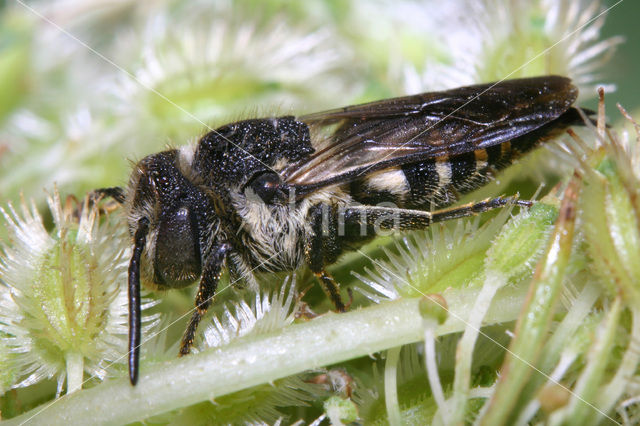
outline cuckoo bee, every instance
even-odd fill
[[[448,209],[461,195],[487,183],[493,174],[522,154],[571,125],[582,123],[578,111],[572,107],[578,92],[567,77],[547,76],[471,86],[380,101],[301,116],[286,116],[247,120],[228,124],[204,135],[196,144],[149,155],[135,166],[127,189],[113,188],[98,190],[125,205],[133,247],[128,274],[129,305],[129,372],[132,385],[137,381],[141,326],[140,303],[140,281],[162,289],[180,288],[199,282],[193,314],[182,339],[179,355],[189,354],[199,322],[211,304],[223,267],[228,269],[230,276],[252,282],[256,272],[293,270],[307,264],[339,312],[345,310],[338,285],[325,269],[346,251],[353,250],[373,237],[376,229],[393,230],[424,229],[434,222],[465,216],[503,206],[514,198],[498,198]]]

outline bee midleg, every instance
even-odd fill
[[[346,307],[341,297],[338,283],[334,279],[325,269],[325,266],[335,262],[343,250],[338,237],[338,213],[336,207],[325,204],[320,204],[313,207],[310,211],[308,216],[310,221],[313,234],[307,241],[305,247],[305,255],[307,263],[312,272],[317,276],[323,289],[335,307],[337,312],[346,312]]]
[[[183,335],[180,347],[179,355],[182,356],[188,354],[193,344],[195,333],[200,322],[211,304],[214,295],[221,275],[222,267],[227,254],[230,249],[230,244],[225,243],[213,248],[211,253],[205,264],[195,301],[195,309],[188,326]]]
[[[344,218],[346,228],[363,227],[369,235],[373,236],[379,230],[412,230],[425,229],[433,223],[476,215],[483,212],[502,207],[508,204],[530,207],[532,203],[526,200],[519,200],[515,197],[498,197],[464,205],[430,212],[424,211],[388,207],[368,206],[351,206],[345,209]]]

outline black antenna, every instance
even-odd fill
[[[138,379],[139,351],[141,340],[141,312],[140,289],[140,261],[142,253],[146,243],[146,238],[148,231],[149,220],[143,217],[138,222],[138,226],[135,233],[133,252],[128,271],[129,320],[129,350],[128,354],[129,374],[130,381],[132,385],[136,385]]]

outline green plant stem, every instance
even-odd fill
[[[479,296],[469,316],[469,321],[456,350],[456,364],[453,395],[450,402],[451,405],[449,410],[452,416],[450,424],[463,424],[466,412],[466,406],[469,398],[473,353],[481,325],[487,312],[492,300],[499,288],[505,285],[507,281],[504,275],[497,273],[493,273],[486,278],[484,286],[481,289]]]
[[[226,346],[162,363],[143,365],[138,385],[133,388],[125,378],[110,381],[90,389],[80,391],[34,409],[2,424],[9,426],[27,421],[32,425],[81,424],[90,416],[92,424],[119,424],[128,423],[182,407],[190,405],[311,369],[367,355],[397,346],[420,341],[424,335],[422,317],[418,308],[419,298],[392,301],[342,314],[330,313],[305,323],[294,324],[272,334],[243,337]],[[463,331],[465,324],[459,318],[466,318],[477,297],[479,289],[468,289],[444,293],[450,313],[449,319],[437,328],[437,335],[443,335]],[[517,318],[528,289],[522,286],[505,288],[498,293],[485,320],[486,325],[511,321]]]
[[[385,364],[384,380],[385,398],[385,402],[387,410],[388,420],[391,426],[401,426],[401,417],[398,399],[397,384],[397,379],[398,363],[400,354],[401,346],[397,346],[389,349],[387,352],[387,358]]]
[[[66,356],[67,385],[67,394],[70,394],[79,390],[82,388],[83,378],[84,364],[84,360],[82,354],[75,352],[69,352]]]
[[[435,415],[434,420],[439,416],[438,420],[443,424],[447,424],[447,410],[445,397],[439,377],[435,347],[436,341],[436,327],[435,320],[433,326],[425,325],[425,331],[424,335],[425,343],[425,360],[428,379],[432,396],[438,406],[438,410]]]

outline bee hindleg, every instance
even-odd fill
[[[511,204],[530,208],[533,202],[526,200],[520,200],[516,197],[498,197],[464,205],[430,212],[419,210],[372,206],[352,206],[346,209],[344,213],[345,229],[361,228],[369,235],[373,237],[378,230],[413,230],[424,229],[433,223],[471,216]]]
[[[433,223],[471,216],[511,204],[526,207],[532,206],[532,201],[522,200],[515,197],[500,197],[431,212],[390,207],[359,205],[342,208],[321,204],[312,208],[309,213],[309,219],[313,233],[306,243],[305,252],[307,263],[312,272],[318,277],[323,289],[339,312],[344,312],[347,308],[340,295],[339,285],[325,269],[325,266],[334,263],[346,247],[373,239],[379,230],[394,231],[425,229]]]
[[[230,249],[229,245],[225,243],[214,248],[205,264],[195,301],[195,309],[186,330],[183,335],[180,347],[179,356],[188,355],[192,346],[195,335],[199,323],[211,304],[214,295],[221,275],[222,267],[227,253]]]

